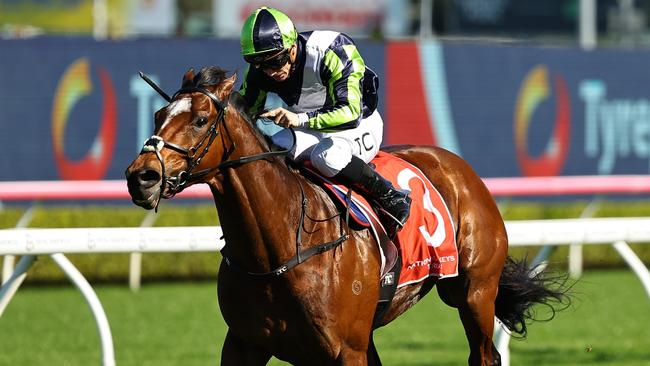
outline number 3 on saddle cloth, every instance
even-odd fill
[[[392,182],[395,187],[412,191],[410,195],[412,200],[410,217],[403,228],[399,231],[394,241],[399,251],[401,270],[397,267],[394,273],[399,273],[397,287],[421,281],[431,276],[442,278],[458,276],[458,255],[453,224],[449,211],[438,191],[418,168],[403,160],[381,150],[371,163],[379,174]],[[394,278],[386,278],[386,273],[391,270],[396,261],[389,253],[384,253],[387,247],[380,242],[389,240],[374,211],[366,199],[354,191],[351,196],[350,217],[363,228],[370,227],[382,251],[382,286],[388,281],[394,281]],[[320,175],[307,163],[302,168],[306,171],[346,207],[348,199],[348,188]]]

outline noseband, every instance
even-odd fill
[[[194,170],[201,162],[219,133],[218,126],[224,119],[227,108],[214,94],[205,88],[197,87],[188,87],[179,89],[168,101],[173,102],[179,95],[198,92],[205,95],[210,98],[217,111],[217,115],[210,127],[197,144],[189,148],[183,147],[165,140],[162,137],[155,135],[146,140],[140,154],[154,152],[161,165],[162,184],[160,190],[160,195],[166,198],[170,198],[186,186],[189,180],[201,177],[218,168],[209,168],[194,172]],[[188,165],[187,170],[182,171],[175,176],[167,176],[165,170],[165,163],[160,151],[166,147],[178,153],[187,161]],[[170,194],[165,195],[165,189],[168,185],[170,189]],[[200,147],[205,144],[205,146],[198,154]]]
[[[198,92],[205,95],[210,99],[217,110],[217,115],[209,129],[199,142],[190,148],[186,148],[164,140],[161,136],[154,135],[146,140],[140,154],[154,152],[161,166],[161,179],[160,198],[171,198],[188,184],[192,179],[200,178],[214,171],[218,172],[223,169],[238,166],[253,161],[287,154],[291,149],[267,152],[232,160],[225,160],[235,149],[234,143],[228,154],[224,154],[223,160],[216,166],[193,172],[208,152],[214,141],[219,134],[218,126],[222,123],[227,133],[227,128],[224,122],[227,106],[213,93],[203,87],[187,87],[179,89],[171,98],[154,82],[140,71],[140,76],[169,103],[173,102],[180,95]],[[188,168],[177,175],[169,177],[166,175],[164,159],[160,153],[165,147],[175,151],[185,158],[188,163]],[[197,151],[207,141],[205,146],[197,157]],[[170,193],[164,194],[167,185],[170,189]]]

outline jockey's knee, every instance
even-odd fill
[[[343,139],[329,138],[323,140],[312,150],[310,158],[313,166],[322,174],[327,177],[332,177],[337,174],[350,163],[352,156],[352,151],[349,143]]]

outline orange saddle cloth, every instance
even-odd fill
[[[449,210],[438,191],[418,168],[407,162],[381,150],[371,163],[375,166],[376,171],[385,178],[391,181],[396,188],[409,190],[412,201],[410,215],[405,225],[398,233],[394,241],[400,252],[402,260],[402,267],[398,287],[421,281],[431,276],[442,278],[458,276],[458,254],[453,223]],[[367,200],[362,196],[353,191],[350,207],[351,217],[364,226],[369,226],[370,219],[365,218],[371,215],[377,217]],[[317,175],[339,200],[346,202],[347,187],[331,181],[315,172],[308,164],[306,167],[312,174]]]
[[[380,151],[372,162],[381,175],[392,182],[396,188],[410,190],[410,195],[412,200],[410,216],[405,225],[398,233],[395,242],[401,253],[403,266],[397,287],[423,280],[430,276],[435,276],[441,278],[458,276],[458,255],[455,232],[450,212],[438,191],[424,174],[418,168],[407,162],[390,154]]]

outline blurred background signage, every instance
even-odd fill
[[[0,180],[61,179],[118,179],[146,137],[152,135],[151,115],[165,102],[137,76],[139,70],[145,71],[170,93],[178,88],[181,75],[188,69],[216,64],[240,76],[245,68],[239,49],[239,32],[244,19],[258,6],[266,5],[285,10],[294,20],[299,31],[326,28],[352,34],[365,60],[380,75],[380,109],[385,121],[385,145],[406,143],[438,145],[464,156],[483,177],[597,174],[648,174],[650,169],[650,75],[646,72],[650,59],[650,34],[646,20],[650,10],[650,0],[548,0],[544,1],[480,0],[356,0],[258,0],[236,1],[204,0],[0,0]]]
[[[246,0],[243,1],[216,1],[214,8],[214,30],[217,35],[225,37],[238,37],[244,21],[253,10],[261,6],[269,6],[284,10],[292,19],[299,32],[316,29],[328,29],[340,31],[355,36],[371,35],[380,31],[385,9],[385,0],[331,0],[326,2],[317,0]]]

